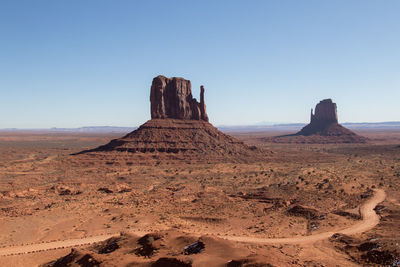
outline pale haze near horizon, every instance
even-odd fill
[[[72,127],[109,125],[116,126],[137,126],[151,118],[149,97],[152,78],[158,75],[183,77],[192,81],[193,94],[198,100],[200,85],[204,85],[207,110],[211,122],[217,125],[248,125],[263,122],[289,123],[308,122],[311,110],[321,99],[330,98],[337,103],[340,122],[372,122],[400,120],[400,8],[400,1],[158,1],[9,1],[0,1],[0,128],[29,128]]]

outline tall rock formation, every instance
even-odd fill
[[[190,161],[234,161],[247,162],[266,158],[266,151],[247,145],[233,137],[223,133],[209,123],[204,98],[204,87],[201,85],[200,103],[192,97],[190,81],[182,78],[169,78],[162,76],[158,76],[153,79],[150,92],[151,110],[151,119],[142,125],[136,130],[120,138],[115,139],[104,145],[97,148],[83,151],[76,154],[101,153],[101,157],[128,157],[130,161],[135,154],[135,160],[155,160],[168,159]]]
[[[208,121],[204,100],[204,87],[201,85],[201,91],[200,104],[192,95],[191,86],[191,82],[182,78],[173,77],[172,79],[161,75],[154,78],[151,87],[150,99],[151,105],[151,119],[164,119],[169,118],[173,119],[196,120]]]
[[[200,89],[201,89],[200,98],[200,109],[201,119],[208,122],[209,120],[208,116],[206,112],[206,107],[204,97],[204,86],[201,86]]]
[[[334,123],[338,123],[337,108],[336,103],[335,103],[330,99],[326,99],[321,101],[316,105],[315,112],[315,114],[313,114],[313,110],[311,108],[311,122],[309,123],[320,123],[325,124]]]
[[[313,115],[313,109],[311,109],[311,113],[310,124],[304,127],[301,131],[296,134],[298,135],[307,135],[318,134],[327,135],[326,130],[329,126],[334,125],[338,125],[337,107],[335,103],[330,99],[326,99],[321,101],[316,105],[315,109],[315,113]]]

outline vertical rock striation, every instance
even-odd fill
[[[315,112],[315,114],[313,114],[313,110],[311,108],[311,124],[314,123],[328,124],[333,123],[338,123],[337,108],[336,103],[335,103],[330,99],[326,99],[321,101],[316,105]]]
[[[182,78],[173,77],[172,79],[161,75],[154,78],[152,83],[150,96],[151,108],[151,119],[165,119],[169,118],[172,119],[199,120],[208,121],[204,99],[204,87],[201,86],[200,104],[192,95],[191,86],[191,82]]]

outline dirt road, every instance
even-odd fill
[[[330,237],[336,233],[340,233],[350,235],[364,232],[371,229],[378,224],[380,219],[374,210],[377,204],[385,200],[387,194],[382,190],[377,188],[373,197],[360,206],[360,213],[362,217],[361,221],[347,228],[335,231],[325,232],[313,235],[307,236],[299,236],[287,238],[269,238],[269,239],[253,237],[226,236],[221,238],[229,240],[241,242],[257,243],[264,244],[277,244],[310,243],[326,239]]]
[[[23,254],[42,251],[47,250],[63,248],[68,247],[74,247],[82,245],[90,244],[98,242],[103,241],[111,237],[115,236],[115,234],[108,234],[110,235],[105,235],[89,237],[84,238],[80,239],[74,239],[66,240],[35,244],[31,244],[19,246],[15,246],[0,248],[0,256],[12,255]]]
[[[377,188],[373,197],[360,206],[360,213],[362,217],[362,220],[350,227],[335,231],[325,232],[308,236],[299,236],[287,238],[267,238],[231,236],[218,236],[224,239],[232,241],[265,244],[286,244],[293,243],[302,244],[314,242],[329,238],[335,233],[340,233],[350,235],[364,232],[371,229],[378,224],[380,219],[374,210],[377,204],[385,200],[387,194],[382,190]],[[119,234],[108,234],[106,235],[88,237],[77,239],[50,242],[46,243],[32,244],[20,246],[15,246],[0,248],[0,256],[16,255],[43,251],[46,250],[56,249],[68,247],[73,247],[90,244],[102,241]],[[138,235],[142,235],[145,233],[139,232],[131,232]]]

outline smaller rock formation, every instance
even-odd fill
[[[207,121],[208,123],[209,119],[208,116],[206,112],[206,107],[204,97],[204,87],[203,85],[199,88],[201,89],[200,98],[200,108],[201,120]]]
[[[311,110],[311,116],[310,123],[303,128],[295,135],[300,136],[314,136],[327,137],[325,141],[318,140],[318,142],[331,143],[362,143],[366,142],[366,138],[363,137],[356,134],[338,123],[337,107],[335,103],[330,99],[326,99],[321,101],[317,104],[315,109],[315,113],[313,115],[313,110]]]
[[[265,142],[282,143],[313,143],[317,144],[324,143],[324,144],[331,143],[365,143],[367,139],[356,134],[338,123],[337,106],[331,99],[326,99],[321,101],[316,105],[315,114],[311,108],[311,114],[310,123],[304,127],[296,134],[261,138],[261,140]]]
[[[151,119],[164,119],[168,118],[172,119],[199,120],[208,121],[208,117],[206,111],[206,107],[204,99],[204,86],[201,86],[200,103],[192,96],[191,86],[191,82],[182,78],[173,77],[169,78],[160,75],[154,78],[151,87],[150,99],[151,103]]]
[[[338,125],[337,107],[335,103],[330,99],[326,99],[321,101],[317,104],[315,109],[315,113],[313,115],[313,109],[311,109],[311,115],[310,124],[304,127],[301,131],[296,134],[298,135],[306,135],[319,134],[326,135],[326,129],[331,125]]]

